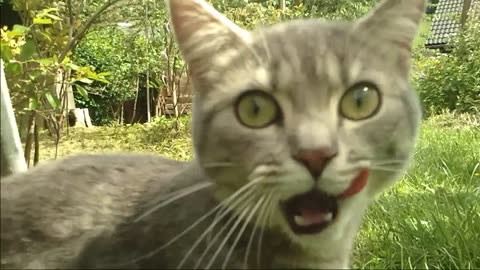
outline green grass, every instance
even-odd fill
[[[359,268],[414,268],[471,269],[480,268],[480,125],[477,119],[464,115],[447,114],[431,118],[423,123],[420,139],[411,168],[399,184],[385,192],[368,211],[355,248],[354,265]],[[153,152],[182,160],[189,159],[192,155],[188,121],[182,119],[179,131],[172,131],[171,122],[158,118],[155,123],[148,125],[137,125],[126,127],[98,127],[91,129],[70,129],[70,134],[64,137],[59,148],[59,156],[82,152],[105,152],[118,151],[141,152]],[[43,159],[54,159],[54,145],[43,136],[42,154]]]
[[[410,268],[423,269],[430,268],[453,269],[480,269],[480,130],[478,123],[470,122],[468,118],[452,115],[433,118],[423,124],[420,140],[417,146],[413,163],[408,173],[398,185],[384,193],[368,211],[363,228],[357,240],[356,255],[356,266],[360,268]]]
[[[420,47],[424,47],[426,41],[430,34],[430,30],[432,22],[432,18],[429,16],[425,16],[420,25],[418,30],[417,35],[414,41],[414,46],[415,48]]]
[[[64,132],[58,148],[58,157],[75,154],[75,153],[118,152],[157,153],[169,157],[181,160],[189,160],[192,156],[192,151],[190,134],[189,119],[185,118],[180,119],[179,124],[179,130],[175,131],[172,127],[172,122],[163,118],[156,118],[152,123],[143,125],[139,124],[123,126],[117,126],[85,128],[71,128]],[[47,160],[51,160],[55,159],[55,143],[44,132],[41,136],[41,162]]]

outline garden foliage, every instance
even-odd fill
[[[413,82],[420,96],[427,115],[437,114],[446,109],[447,110],[480,114],[480,11],[475,13],[472,12],[469,19],[462,32],[453,38],[450,44],[452,50],[447,53],[438,52],[434,53],[423,50],[416,53],[414,63]]]

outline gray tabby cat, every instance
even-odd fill
[[[367,16],[353,23],[329,23],[316,20],[302,20],[279,24],[250,32],[241,29],[202,0],[169,0],[172,26],[182,53],[190,68],[195,90],[193,129],[195,160],[187,163],[154,156],[127,154],[105,155],[82,155],[43,165],[1,181],[1,268],[114,268],[118,269],[215,268],[317,268],[350,268],[353,243],[365,209],[375,196],[392,184],[403,174],[411,158],[420,120],[420,105],[409,84],[411,44],[424,10],[424,0],[385,0]]]

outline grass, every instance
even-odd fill
[[[480,127],[479,120],[465,115],[447,114],[430,118],[422,124],[422,131],[411,168],[401,182],[386,192],[369,208],[355,248],[354,265],[358,268],[396,268],[423,269],[430,268],[453,269],[471,269],[480,268],[480,213]],[[179,131],[172,131],[170,122],[164,119],[156,119],[155,123],[148,125],[135,125],[127,127],[98,127],[91,129],[70,129],[70,134],[64,137],[59,147],[59,157],[80,152],[109,152],[114,151],[153,152],[183,160],[191,158],[192,154],[188,120],[182,119]],[[42,148],[43,159],[54,159],[54,145],[44,138]]]
[[[179,121],[179,131],[175,131],[172,127],[171,121],[163,118],[156,118],[152,123],[143,125],[139,124],[124,126],[116,126],[85,128],[70,128],[67,135],[63,136],[60,142],[58,150],[58,157],[75,154],[75,153],[118,152],[157,153],[172,158],[183,160],[189,160],[192,156],[192,150],[188,119],[184,118]],[[44,132],[41,136],[41,162],[55,159],[55,144]]]
[[[430,34],[430,30],[432,22],[432,17],[430,16],[425,16],[422,21],[417,32],[416,39],[415,37],[414,43],[414,47],[416,48],[425,46],[425,43],[431,33]]]
[[[450,115],[431,118],[423,124],[420,140],[417,146],[413,163],[408,173],[398,185],[384,193],[368,211],[363,228],[357,240],[356,255],[356,266],[360,268],[394,268],[425,269],[430,268],[453,269],[480,269],[480,129],[478,124],[465,117]]]

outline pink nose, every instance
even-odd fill
[[[331,159],[337,155],[337,151],[335,149],[326,147],[324,148],[301,150],[294,156],[294,160],[295,159],[304,165],[309,171],[315,180],[321,175],[325,167]]]

